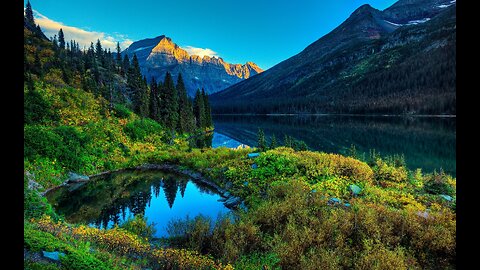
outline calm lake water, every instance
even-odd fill
[[[382,156],[398,154],[404,154],[407,165],[410,169],[420,168],[425,172],[432,172],[441,168],[446,172],[454,176],[456,175],[456,117],[410,117],[388,116],[354,116],[332,115],[307,115],[303,116],[295,115],[262,116],[246,115],[214,115],[215,133],[213,137],[212,146],[217,147],[221,146],[234,147],[241,143],[256,147],[258,130],[263,129],[268,143],[274,134],[279,145],[283,144],[285,135],[304,141],[310,149],[330,153],[348,154],[351,144],[355,145],[358,154],[368,157],[371,149],[373,149]]]
[[[95,178],[83,185],[60,188],[47,194],[47,198],[59,214],[63,214],[68,222],[88,224],[100,228],[108,228],[138,214],[142,214],[147,217],[148,222],[154,222],[157,230],[155,237],[163,237],[168,236],[166,228],[169,221],[177,219],[183,219],[188,215],[191,219],[200,214],[210,217],[215,220],[219,214],[225,214],[231,211],[218,201],[221,197],[205,186],[191,181],[187,176],[159,171],[132,170],[130,171],[114,173]]]

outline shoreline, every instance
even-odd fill
[[[445,115],[437,114],[430,115],[422,114],[364,114],[346,114],[338,113],[340,114],[330,113],[266,113],[262,114],[254,113],[246,113],[226,114],[222,114],[212,113],[212,116],[343,116],[366,117],[404,117],[406,118],[411,117],[416,118],[414,117],[437,118],[456,118],[456,114],[454,115],[449,114]]]

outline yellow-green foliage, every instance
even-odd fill
[[[107,230],[94,228],[83,225],[73,226],[60,222],[53,222],[50,217],[46,216],[38,220],[32,220],[24,237],[26,245],[30,247],[36,247],[47,248],[50,246],[49,250],[64,250],[72,253],[72,250],[62,248],[65,246],[64,241],[70,239],[74,239],[78,241],[90,243],[103,250],[122,256],[126,256],[130,258],[147,258],[148,264],[165,269],[201,269],[234,269],[229,265],[223,265],[214,261],[210,258],[194,252],[182,249],[152,248],[146,239],[143,239],[136,235],[117,227]],[[34,241],[42,241],[39,244]],[[74,248],[73,252],[78,252]],[[51,242],[54,244],[47,244]]]
[[[406,168],[402,166],[396,167],[387,163],[381,159],[376,159],[374,168],[375,174],[374,176],[376,183],[386,187],[388,186],[388,182],[397,182],[395,183],[405,182],[407,179],[407,172]]]
[[[456,236],[455,213],[447,207],[431,203],[427,217],[422,213],[426,208],[411,206],[398,209],[379,203],[366,202],[363,197],[351,198],[351,207],[329,205],[327,196],[319,192],[312,193],[308,185],[302,181],[279,181],[274,183],[268,193],[267,199],[250,208],[246,213],[241,214],[239,223],[225,223],[222,230],[214,232],[215,245],[223,248],[219,256],[230,262],[238,259],[239,254],[248,254],[252,252],[272,252],[278,255],[279,261],[277,265],[285,269],[417,269],[437,267],[442,268],[451,268],[455,260],[455,242]],[[250,243],[246,252],[240,237],[245,234],[243,228],[247,228],[263,240],[260,241],[248,237]],[[230,239],[234,239],[239,245],[230,247]]]
[[[44,84],[39,91],[44,93],[45,97],[51,102],[53,107],[59,114],[61,118],[61,124],[77,126],[81,126],[91,122],[96,122],[102,118],[101,113],[100,115],[102,103],[105,103],[102,97],[95,97],[93,94],[70,87],[58,87],[47,84]]]

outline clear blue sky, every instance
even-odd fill
[[[189,46],[212,49],[227,62],[236,63],[255,62],[262,68],[266,69],[298,53],[307,46],[332,30],[346,19],[356,8],[367,3],[376,8],[382,10],[393,4],[396,0],[281,0],[274,1],[250,0],[239,1],[227,0],[168,0],[139,0],[135,1],[127,0],[106,1],[96,0],[68,1],[48,0],[31,0],[32,8],[52,20],[89,31],[101,32],[114,36],[120,34],[125,35],[132,41],[154,37],[164,34],[172,38],[174,42],[181,46]]]

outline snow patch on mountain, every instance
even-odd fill
[[[141,47],[134,50],[133,52],[137,52],[143,50],[154,47],[155,45],[151,46],[143,47]]]
[[[413,20],[408,22],[407,25],[414,25],[422,23],[424,23],[430,20],[430,18],[426,18],[418,20]]]

